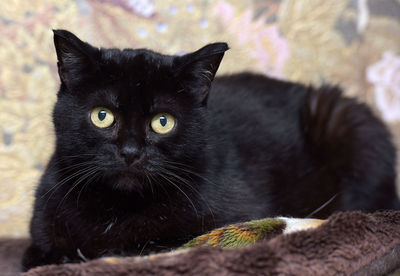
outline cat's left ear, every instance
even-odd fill
[[[194,52],[176,58],[174,62],[177,67],[176,73],[182,84],[184,89],[193,93],[196,100],[202,104],[206,104],[211,84],[214,78],[224,54],[229,48],[227,43],[212,43],[214,44],[209,44]]]

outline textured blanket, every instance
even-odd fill
[[[278,218],[261,220],[226,226],[194,239],[175,252],[159,254],[142,257],[131,257],[119,258],[109,257],[78,264],[53,265],[40,267],[28,271],[24,276],[77,275],[221,275],[375,275],[384,275],[393,273],[400,268],[400,210],[391,212],[379,212],[372,214],[365,214],[358,212],[337,213],[325,221]],[[0,240],[0,268],[2,272],[15,271],[16,259],[12,260],[12,241]],[[23,246],[20,240],[15,246],[15,250],[20,252]],[[8,261],[11,265],[3,265]]]

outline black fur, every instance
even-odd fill
[[[53,114],[56,133],[56,149],[38,187],[31,226],[32,244],[25,254],[23,264],[25,269],[49,263],[75,262],[111,254],[126,255],[145,254],[177,247],[195,236],[222,225],[270,216],[325,217],[337,210],[358,210],[369,211],[399,207],[395,189],[395,152],[388,130],[369,108],[353,99],[343,98],[338,88],[326,86],[317,89],[299,84],[275,80],[261,75],[246,73],[213,79],[224,53],[228,48],[225,43],[210,44],[195,52],[184,56],[167,56],[143,49],[97,49],[83,42],[67,31],[57,30],[54,34],[61,85]],[[175,116],[177,124],[170,134],[159,135],[150,129],[152,115],[165,111]],[[90,111],[97,106],[106,107],[115,113],[116,122],[110,128],[100,129],[92,124],[89,118]],[[320,211],[320,206],[328,202]]]

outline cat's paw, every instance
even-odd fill
[[[30,245],[25,252],[23,256],[21,265],[23,271],[27,271],[32,268],[39,266],[53,264],[57,264],[73,262],[70,258],[58,252],[54,251],[45,251],[34,245]]]

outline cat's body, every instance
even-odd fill
[[[317,217],[325,217],[337,210],[358,210],[369,211],[399,207],[395,189],[395,151],[386,128],[365,105],[343,97],[338,89],[327,87],[316,89],[248,73],[217,78],[211,83],[226,48],[226,44],[215,44],[183,57],[164,56],[144,50],[125,52],[91,48],[67,32],[56,31],[55,40],[62,83],[54,113],[54,121],[57,135],[56,150],[37,190],[34,214],[31,225],[32,244],[25,254],[23,264],[26,269],[40,264],[58,263],[115,254],[122,255],[134,255],[175,248],[197,235],[226,224],[277,215],[305,217],[327,202],[325,207],[313,214]],[[115,114],[115,123],[101,130],[90,124],[90,112],[97,106],[104,106]],[[152,116],[160,112],[171,113],[175,118],[177,124],[166,134],[157,134],[149,127]]]

